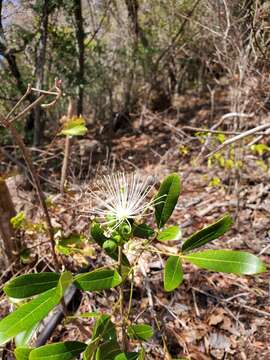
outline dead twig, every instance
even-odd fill
[[[38,177],[31,157],[31,153],[24,143],[21,136],[13,125],[14,121],[19,119],[22,117],[34,107],[42,102],[46,94],[39,96],[33,103],[28,106],[21,112],[16,116],[10,119],[11,116],[22,101],[28,95],[31,90],[29,85],[26,92],[24,95],[5,118],[1,118],[0,122],[3,126],[9,130],[12,136],[14,141],[19,148],[24,158],[25,162],[34,184],[38,197],[41,207],[43,210],[48,229],[51,246],[51,249],[54,262],[55,270],[58,271],[60,270],[60,266],[58,260],[55,250],[54,243],[54,231],[48,209],[45,196],[42,190],[40,182]],[[60,87],[61,83],[60,81],[56,80],[54,89],[56,89],[57,95],[56,97],[58,100],[61,95],[61,91]]]
[[[214,150],[207,155],[206,154],[206,159],[212,156],[223,149],[227,146],[233,143],[237,142],[242,139],[249,136],[257,133],[260,131],[265,130],[270,128],[270,123],[268,123],[266,124],[260,125],[254,128],[244,132],[234,137],[227,140],[219,146]]]

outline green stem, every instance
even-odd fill
[[[120,285],[120,291],[119,295],[120,299],[120,311],[121,323],[122,343],[122,347],[124,352],[128,351],[128,340],[126,334],[126,323],[124,313],[124,283],[123,281]],[[123,276],[122,267],[123,247],[122,245],[119,246],[118,259],[118,265],[119,273],[121,277]]]

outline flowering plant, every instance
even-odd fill
[[[132,322],[130,314],[132,301],[133,279],[132,275],[140,257],[146,251],[153,253],[160,252],[155,245],[158,242],[182,241],[181,229],[179,225],[166,226],[178,201],[180,193],[180,177],[176,174],[168,175],[160,186],[158,193],[149,199],[154,189],[147,179],[143,180],[136,174],[117,174],[103,178],[97,186],[97,191],[93,193],[93,200],[97,206],[91,211],[97,218],[91,225],[91,237],[106,253],[114,262],[110,265],[90,272],[74,275],[69,272],[57,273],[42,273],[23,275],[15,278],[5,285],[4,291],[10,298],[23,300],[16,310],[0,321],[0,346],[14,338],[17,346],[15,353],[17,360],[61,359],[70,360],[81,354],[84,360],[107,360],[144,359],[146,355],[143,344],[154,335],[151,325]],[[119,300],[114,307],[118,312],[113,313],[119,321],[120,333],[108,314],[92,313],[80,314],[83,317],[96,319],[91,338],[88,342],[70,341],[55,343],[33,348],[31,340],[42,320],[54,307],[62,301],[65,293],[72,285],[83,291],[99,291],[112,288],[119,288]],[[213,250],[197,251],[197,249],[223,235],[230,228],[232,221],[230,215],[226,215],[214,223],[193,234],[182,242],[181,251],[163,253],[167,258],[164,271],[164,291],[173,291],[182,283],[184,276],[182,262],[187,261],[203,269],[239,274],[253,274],[264,272],[266,268],[262,261],[251,253],[228,250]],[[139,239],[140,244],[136,249],[138,253],[131,264],[127,245],[135,238]],[[154,211],[155,228],[145,222],[145,216]],[[124,290],[127,286],[131,289],[128,309],[125,304]],[[136,351],[131,351],[131,344],[137,341],[141,344],[140,348],[136,347]]]

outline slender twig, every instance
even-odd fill
[[[252,135],[259,132],[260,131],[270,128],[270,123],[265,124],[261,125],[260,125],[254,128],[244,132],[234,137],[227,140],[219,146],[213,151],[209,153],[206,157],[207,158],[211,157],[213,155],[221,150],[226,147],[226,146],[236,142],[244,138],[245,137]]]
[[[60,267],[57,256],[55,251],[54,242],[54,231],[46,202],[46,199],[41,187],[39,179],[36,173],[34,165],[31,157],[31,153],[24,143],[21,136],[13,125],[13,121],[17,120],[23,116],[36,105],[42,102],[45,95],[41,95],[31,104],[27,107],[19,114],[9,121],[9,115],[17,108],[17,104],[8,116],[0,119],[0,121],[3,125],[6,128],[10,131],[14,141],[19,148],[24,158],[25,162],[30,174],[34,184],[38,197],[41,207],[43,210],[48,229],[51,248],[55,269],[57,271],[59,271]],[[55,87],[60,95],[61,91],[58,85],[59,84],[56,80]],[[29,92],[29,89],[26,90]],[[22,97],[25,98],[25,95]],[[21,103],[21,100],[18,101]]]
[[[6,117],[8,120],[14,112],[18,107],[25,99],[29,94],[31,91],[31,84],[28,84],[28,85],[27,89],[25,93],[19,100],[11,110]]]

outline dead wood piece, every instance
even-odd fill
[[[0,178],[0,234],[3,241],[4,251],[8,259],[9,263],[11,263],[15,260],[20,248],[20,245],[10,221],[16,214],[15,208],[11,198],[11,196],[5,180]]]

